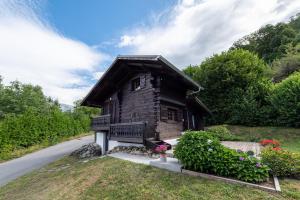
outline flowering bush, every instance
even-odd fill
[[[294,153],[284,150],[283,150],[278,147],[272,148],[273,147],[268,147],[263,150],[261,154],[262,160],[262,162],[270,167],[271,171],[270,171],[273,175],[278,176],[295,176],[300,175],[300,154]]]
[[[277,151],[279,151],[283,149],[280,147],[273,147],[272,150]]]
[[[263,182],[268,178],[269,174],[269,168],[254,157],[249,156],[243,152],[239,152],[225,147],[220,143],[218,139],[214,137],[211,133],[203,131],[191,131],[185,134],[179,139],[179,143],[176,145],[174,152],[175,157],[178,158],[186,169],[223,176],[237,178],[237,179],[249,182]]]
[[[263,146],[269,146],[269,145],[273,147],[274,148],[276,148],[280,146],[280,145],[279,141],[270,139],[265,139],[263,140],[259,143]]]
[[[166,154],[167,148],[167,146],[165,145],[160,145],[155,148],[155,152],[161,154]]]

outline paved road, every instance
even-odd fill
[[[15,179],[29,172],[39,168],[60,158],[66,155],[85,144],[90,143],[94,141],[94,136],[86,136],[81,138],[68,141],[52,146],[30,154],[24,156],[10,161],[5,162],[0,164],[0,186],[4,185],[10,181]]]

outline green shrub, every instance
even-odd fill
[[[225,125],[221,125],[219,126],[214,126],[207,129],[207,132],[211,133],[212,135],[222,141],[235,141],[239,139],[238,137],[234,135],[227,129]]]
[[[260,163],[258,159],[249,156],[245,153],[238,152],[225,147],[221,145],[218,139],[214,137],[211,133],[203,131],[191,131],[183,135],[179,140],[174,152],[175,157],[177,157],[186,169],[223,176],[237,178],[237,179],[249,182],[262,182],[266,180],[269,175],[268,171],[270,171],[268,167]]]
[[[256,155],[255,154],[252,150],[250,150],[246,152],[248,154],[246,155],[252,156]]]
[[[263,150],[261,154],[262,160],[262,162],[270,167],[271,171],[270,171],[273,175],[278,176],[284,177],[287,176],[299,176],[300,174],[300,154],[294,153],[284,150],[273,150],[273,148],[272,147],[268,147]]]
[[[275,85],[275,88],[273,93],[270,99],[276,113],[277,117],[277,124],[283,126],[300,127],[300,72],[296,73],[294,73],[294,74],[285,79],[281,82]]]
[[[6,116],[0,123],[0,158],[3,158],[12,151],[16,149],[23,148],[27,148],[31,146],[45,142],[49,142],[49,144],[54,144],[58,142],[63,138],[65,138],[89,131],[90,125],[90,117],[82,113],[63,112],[57,108],[53,108],[48,112],[43,113],[39,113],[35,111],[30,109],[26,111],[22,114],[16,115],[11,114]]]

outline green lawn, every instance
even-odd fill
[[[245,199],[249,200],[254,199],[300,199],[300,181],[288,180],[282,182],[283,194],[270,193],[257,189],[250,188],[184,175],[163,170],[145,165],[137,164],[108,157],[95,159],[86,163],[80,162],[73,158],[67,157],[49,165],[46,167],[26,175],[8,184],[0,189],[0,199],[63,199],[190,199],[213,199],[217,200],[226,199]]]
[[[241,140],[246,141],[253,141],[257,142],[263,139],[274,139],[279,140],[283,148],[296,152],[300,152],[300,128],[295,128],[273,127],[255,127],[239,126],[227,125],[227,128],[233,133],[238,136]]]

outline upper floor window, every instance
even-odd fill
[[[168,120],[177,121],[177,110],[169,108],[168,109]]]
[[[140,78],[137,78],[132,80],[131,85],[132,91],[136,91],[136,90],[140,89]]]

